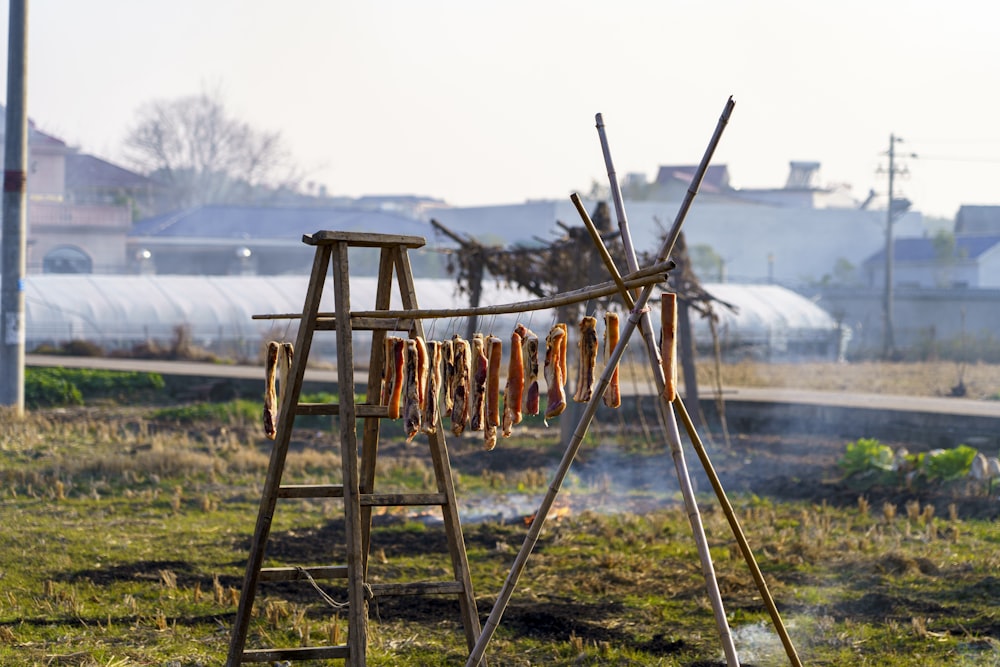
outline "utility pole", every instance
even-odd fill
[[[897,213],[904,213],[909,209],[910,203],[905,198],[896,200],[894,189],[894,179],[897,174],[901,175],[907,173],[905,168],[900,169],[896,165],[896,156],[895,145],[904,141],[900,138],[891,133],[888,152],[888,202],[886,215],[885,282],[883,297],[883,317],[884,323],[882,353],[882,359],[889,360],[895,356],[896,348],[894,331],[895,327],[893,306],[894,302],[894,249],[893,226]],[[905,157],[917,157],[911,153]]]
[[[24,361],[25,327],[24,277],[26,270],[26,181],[27,155],[26,68],[27,0],[9,0],[8,64],[5,135],[2,224],[2,261],[0,265],[0,343],[0,405],[12,406],[18,418],[24,415]]]

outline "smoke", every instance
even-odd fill
[[[788,660],[780,639],[768,622],[761,621],[753,624],[742,626],[733,630],[732,635],[741,663],[746,664],[752,663],[758,667],[769,667],[787,664]]]

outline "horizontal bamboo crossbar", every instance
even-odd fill
[[[548,297],[539,298],[534,300],[487,306],[441,309],[379,310],[351,312],[352,324],[356,317],[359,321],[367,318],[384,319],[404,318],[415,319],[438,319],[471,316],[484,316],[510,314],[561,307],[593,299],[618,294],[619,286],[613,280]],[[670,260],[666,260],[623,277],[622,281],[625,287],[632,288],[644,287],[662,282],[666,279],[666,273],[676,265]],[[302,315],[294,313],[284,314],[254,315],[252,319],[299,319]],[[320,321],[335,318],[335,313],[319,313],[317,317]]]

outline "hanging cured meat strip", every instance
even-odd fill
[[[620,338],[619,317],[617,313],[609,311],[605,315],[605,333],[604,338],[605,346],[605,361],[610,360],[612,352],[618,344]],[[617,409],[621,404],[621,398],[619,374],[619,367],[617,363],[610,377],[610,383],[603,396],[603,401],[606,406]]]
[[[419,360],[418,343],[414,338],[405,341],[406,347],[404,392],[403,405],[404,430],[406,437],[406,441],[410,442],[419,431],[421,426],[422,414],[420,406],[420,399]]]
[[[416,359],[417,357],[416,377],[420,409],[422,410],[424,406],[428,366],[428,354],[426,344],[422,337],[417,336],[414,340],[416,345]]]
[[[389,419],[399,419],[401,415],[401,407],[402,393],[404,381],[404,365],[406,357],[406,340],[402,338],[394,337],[392,343],[392,354],[389,362],[392,366],[392,386],[387,404],[388,412]]]
[[[442,371],[441,387],[443,391],[444,409],[444,413],[450,417],[454,403],[453,398],[454,394],[453,379],[455,371],[454,345],[453,340],[447,340],[440,343],[440,351]]]
[[[596,318],[591,316],[584,316],[579,323],[580,337],[578,343],[579,353],[576,389],[573,398],[575,402],[589,402],[592,396],[595,378],[596,364],[599,349]]]
[[[676,400],[677,390],[676,351],[677,323],[677,316],[676,293],[661,293],[661,357],[665,383],[664,390],[664,397],[669,402]]]
[[[462,434],[470,418],[471,390],[471,363],[472,355],[470,343],[456,334],[452,337],[454,368],[454,373],[451,380],[453,403],[453,407],[450,415],[452,432],[457,436]]]
[[[512,334],[507,377],[504,393],[504,408],[502,418],[502,437],[510,437],[513,425],[520,423],[522,419],[522,399],[524,388],[524,366],[522,344],[522,339],[516,329]]]
[[[496,445],[498,428],[501,424],[500,411],[500,372],[502,361],[502,342],[500,338],[492,335],[485,340],[488,361],[484,429],[485,433],[484,448],[491,451]]]
[[[470,428],[474,431],[483,431],[485,426],[486,408],[486,394],[488,374],[488,360],[484,334],[480,333],[475,333],[472,340],[472,397],[470,407]]]
[[[443,343],[436,341],[429,341],[427,345],[427,356],[428,366],[421,427],[422,432],[432,434],[436,432],[439,420],[439,399],[442,382],[442,352]]]
[[[387,406],[391,396],[394,370],[393,363],[393,342],[396,337],[387,335],[384,339],[383,347],[382,372],[382,378],[379,404],[383,406]]]
[[[277,405],[276,376],[280,351],[280,344],[275,341],[270,341],[267,346],[265,360],[265,381],[264,404],[262,417],[265,436],[273,441],[276,437]]]
[[[553,418],[561,414],[566,409],[565,380],[562,360],[565,347],[566,329],[564,325],[558,324],[552,327],[546,339],[546,346],[544,366],[544,373],[548,391],[545,419]]]
[[[539,341],[538,336],[524,325],[519,323],[515,328],[515,332],[522,338],[522,357],[524,369],[524,389],[523,399],[524,403],[523,414],[538,415],[540,406],[540,392],[538,379],[539,375],[539,364],[538,357]]]

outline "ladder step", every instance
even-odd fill
[[[278,492],[278,498],[343,498],[343,485],[318,485],[280,485]]]
[[[375,507],[388,506],[442,506],[448,503],[445,493],[373,493],[371,494],[359,494],[359,506]],[[278,498],[296,498],[300,499],[317,498],[342,498],[344,494],[343,485],[329,485],[317,484],[315,485],[281,485],[278,490]]]
[[[360,494],[359,501],[361,506],[420,506],[435,505],[442,506],[448,503],[444,493],[410,493],[406,494],[396,493],[374,493],[372,494]]]
[[[247,650],[242,653],[242,662],[271,662],[281,660],[290,660],[294,661],[315,660],[344,659],[350,657],[349,648],[346,644],[337,646],[317,647],[278,648]]]
[[[448,582],[422,582],[369,584],[374,597],[387,596],[423,595],[438,594],[458,594],[464,592],[464,588],[461,582],[455,581]]]
[[[332,403],[298,403],[295,408],[295,415],[327,415],[338,416],[340,412],[340,404]],[[388,418],[388,408],[384,406],[365,404],[355,404],[355,417],[360,418],[372,417],[379,418]]]
[[[414,322],[413,318],[386,318],[364,317],[351,317],[351,329],[357,331],[385,331],[408,332],[413,328]],[[331,313],[319,313],[313,329],[321,331],[336,331],[336,321]]]
[[[307,580],[306,573],[314,579],[343,579],[348,577],[348,569],[346,565],[331,566],[289,567],[260,568],[260,580],[269,582],[284,581]]]

